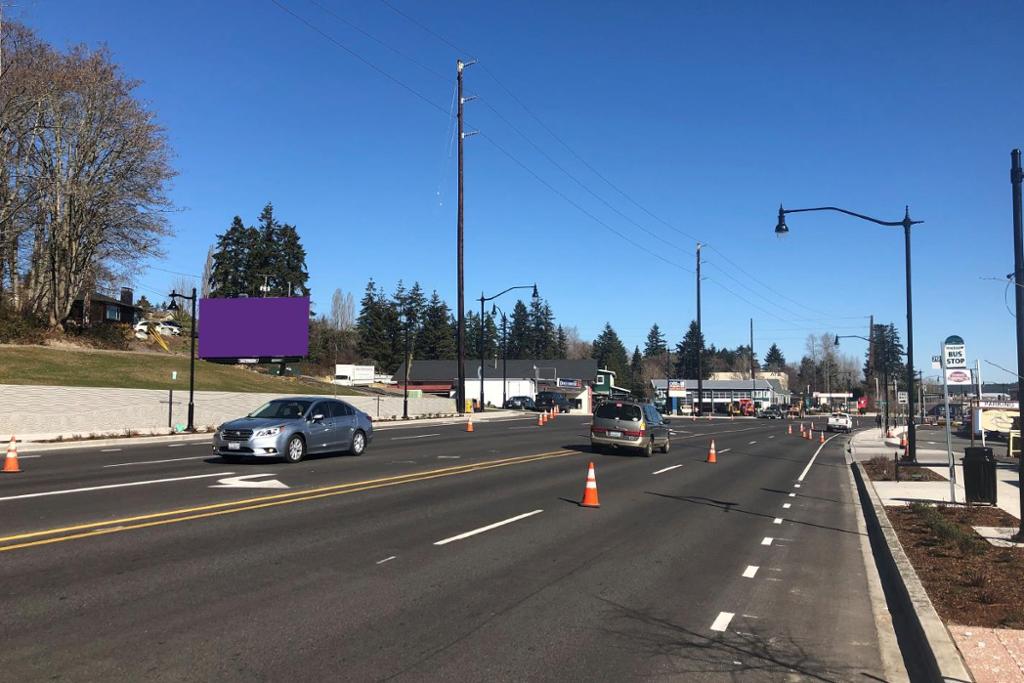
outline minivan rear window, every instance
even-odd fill
[[[610,402],[602,405],[596,411],[595,417],[603,419],[616,419],[630,421],[640,421],[641,417],[641,411],[639,407],[634,405]]]

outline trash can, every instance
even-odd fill
[[[996,506],[996,462],[994,458],[992,449],[987,447],[966,447],[963,461],[964,483],[967,503],[986,503]]]

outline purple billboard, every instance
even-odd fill
[[[284,298],[217,298],[201,299],[199,303],[198,356],[204,359],[252,359],[307,356],[310,305],[308,296]]]

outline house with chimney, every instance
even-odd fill
[[[92,293],[88,298],[88,317],[86,313],[85,295],[76,298],[72,305],[68,320],[83,326],[87,324],[123,324],[132,325],[141,318],[142,309],[134,304],[134,294],[131,288],[121,287],[119,299],[98,292]]]

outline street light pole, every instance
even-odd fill
[[[1024,172],[1021,165],[1021,151],[1015,148],[1011,153],[1011,179],[1014,245],[1014,270],[1016,325],[1018,392],[1018,428],[1024,432],[1024,370],[1024,229],[1022,225],[1022,183],[1024,179]],[[1024,506],[1024,455],[1018,459],[1019,495],[1020,504]],[[1017,539],[1024,538],[1024,520],[1022,520]]]
[[[703,370],[702,366],[703,346],[703,341],[701,321],[701,252],[702,244],[698,242],[696,248],[696,318],[698,335],[697,372],[698,415],[703,415]],[[712,395],[711,410],[712,414],[714,409],[713,397]]]
[[[500,313],[502,321],[502,377],[503,383],[502,404],[502,408],[506,407],[507,401],[507,317],[504,311],[494,303],[491,310],[492,319],[496,313]]]
[[[494,300],[508,292],[519,289],[533,289],[532,299],[539,299],[539,294],[536,284],[531,285],[514,286],[506,289],[492,296],[488,297],[481,293],[480,301],[481,305],[480,312],[480,337],[479,341],[480,369],[480,411],[484,412],[484,306],[485,302]],[[503,385],[503,396],[505,391],[504,383]]]
[[[923,222],[910,219],[909,207],[905,207],[905,217],[900,221],[884,221],[845,209],[831,206],[785,210],[780,204],[775,232],[779,236],[785,236],[789,231],[785,221],[785,214],[818,211],[835,211],[886,227],[904,227],[906,290],[907,330],[907,358],[906,377],[908,396],[907,438],[908,442],[907,454],[912,462],[916,462],[916,435],[914,415],[914,398],[913,329],[911,274],[911,243],[910,234],[912,226]]]
[[[404,378],[403,401],[403,420],[409,419],[408,408],[409,375],[411,360],[410,350],[409,325],[408,310],[403,315],[404,319],[405,335],[405,347]]]

